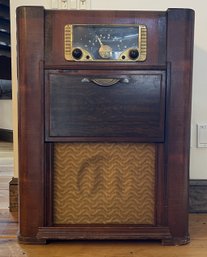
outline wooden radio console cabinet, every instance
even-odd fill
[[[189,9],[170,9],[166,11],[85,11],[45,10],[41,7],[20,7],[17,11],[18,39],[19,114],[19,177],[20,199],[20,220],[19,241],[26,243],[44,243],[48,240],[99,239],[160,239],[164,245],[185,244],[189,242],[188,225],[188,180],[191,101],[194,12]]]

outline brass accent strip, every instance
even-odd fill
[[[139,30],[139,50],[140,54],[138,60],[140,61],[144,61],[146,60],[147,52],[147,27],[142,25],[140,25]]]
[[[73,59],[72,54],[72,40],[73,30],[73,26],[71,25],[66,25],[65,28],[64,44],[65,59],[67,60],[71,60]]]

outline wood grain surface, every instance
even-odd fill
[[[192,70],[194,14],[193,10],[187,9],[169,9],[165,12],[161,11],[153,12],[131,11],[67,11],[45,10],[41,7],[21,7],[17,10],[19,67],[19,131],[20,211],[20,231],[19,240],[23,242],[45,243],[47,239],[70,239],[70,229],[66,226],[56,227],[53,223],[52,189],[53,177],[53,146],[56,141],[66,142],[70,141],[75,142],[117,142],[121,140],[127,142],[135,142],[154,143],[159,150],[156,159],[156,180],[155,187],[157,222],[154,226],[144,227],[136,224],[132,227],[122,223],[119,227],[108,226],[104,227],[91,225],[86,227],[75,224],[73,230],[76,238],[121,239],[160,239],[164,245],[177,245],[189,243],[188,218],[188,192],[189,158],[191,100]],[[95,21],[96,23],[111,24],[146,24],[148,29],[148,51],[146,61],[141,63],[92,63],[68,62],[64,59],[63,28],[67,23],[82,23],[91,24]],[[93,77],[102,72],[104,76],[113,74],[121,77],[127,75],[132,81],[128,89],[120,90],[121,99],[115,94],[116,84],[106,96],[107,100],[99,94],[97,89],[91,90],[83,88],[78,81],[77,77],[84,78],[81,74]],[[48,85],[44,80],[46,74],[55,70],[55,74],[62,74],[50,79],[54,91],[49,96]],[[70,114],[74,121],[73,133],[69,134],[69,129],[61,126],[64,121],[67,128],[71,123],[67,120]],[[157,72],[167,75],[162,83],[151,75]],[[68,96],[74,103],[62,108],[61,98],[65,100]],[[148,74],[144,82],[139,76],[141,70]],[[129,112],[121,111],[123,97]],[[115,108],[119,111],[115,115],[115,121],[110,124],[110,118],[114,113]],[[68,91],[68,77],[63,76],[64,72],[69,75],[71,84]],[[98,103],[107,105],[102,109],[106,112],[101,112]],[[96,112],[89,112],[90,108],[96,106]],[[112,94],[113,103],[110,110],[110,98]],[[50,118],[55,121],[51,130]],[[93,104],[87,104],[91,99],[95,100]],[[140,98],[137,104],[134,98]],[[86,97],[80,96],[82,91]],[[99,120],[103,120],[103,128]],[[54,138],[48,136],[49,131]],[[137,94],[140,89],[141,96]],[[74,75],[69,74],[74,71]],[[62,90],[58,91],[59,86]],[[89,97],[94,94],[93,98]]]

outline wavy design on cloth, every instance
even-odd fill
[[[154,224],[155,188],[155,144],[115,143],[56,143],[54,149],[54,185],[54,200],[53,198],[54,212],[54,224],[150,224]]]

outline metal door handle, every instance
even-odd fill
[[[96,85],[103,86],[107,87],[110,86],[117,84],[118,82],[123,83],[129,83],[129,79],[127,78],[120,79],[114,78],[98,78],[94,79],[84,78],[80,81],[83,83],[88,83],[92,82],[96,84]]]

